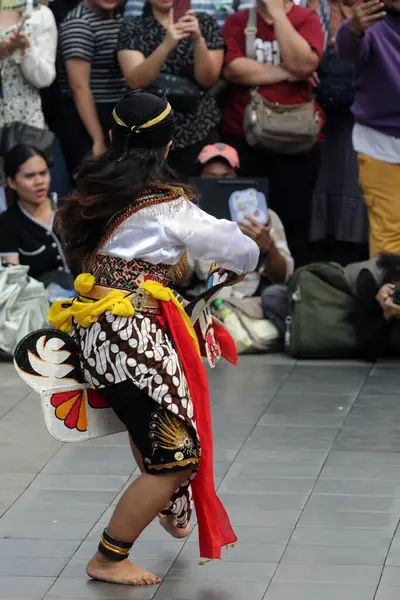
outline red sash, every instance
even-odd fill
[[[236,543],[237,538],[233,530],[226,512],[215,491],[213,467],[213,453],[211,411],[206,371],[177,309],[173,302],[160,301],[160,305],[171,335],[177,349],[188,385],[194,409],[194,413],[201,445],[201,457],[199,471],[192,483],[193,496],[198,522],[200,556],[207,559],[220,559],[222,547]]]

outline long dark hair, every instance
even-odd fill
[[[108,222],[118,212],[129,205],[133,205],[140,194],[158,184],[173,184],[182,187],[192,196],[189,186],[178,182],[177,176],[168,166],[165,158],[166,148],[129,148],[123,160],[119,160],[121,150],[112,146],[105,154],[96,159],[88,159],[83,165],[76,178],[76,191],[65,202],[64,206],[58,213],[56,219],[56,227],[63,240],[71,268],[75,272],[79,272],[85,259],[97,246]]]

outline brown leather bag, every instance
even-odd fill
[[[314,146],[321,129],[320,117],[315,109],[314,100],[311,96],[310,101],[303,104],[291,105],[282,105],[270,102],[258,93],[258,88],[250,90],[250,102],[245,109],[244,120],[244,131],[247,143],[254,148],[270,152],[284,154],[299,154],[309,151]],[[255,58],[255,42],[257,31],[256,25],[257,21],[257,10],[254,6],[249,12],[248,24],[245,31],[246,37],[246,53],[248,58]]]

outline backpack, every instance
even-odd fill
[[[294,358],[311,358],[315,359],[334,358],[347,358],[357,355],[357,347],[354,324],[355,320],[355,298],[345,277],[344,270],[340,265],[333,263],[312,263],[297,270],[288,283],[289,299],[289,316],[286,321],[287,327],[285,338],[285,351]]]

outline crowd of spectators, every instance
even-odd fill
[[[182,180],[197,175],[202,165],[202,177],[231,178],[268,178],[270,222],[265,226],[248,219],[240,227],[258,242],[263,254],[259,275],[283,286],[295,268],[336,256],[335,250],[343,243],[349,252],[339,259],[345,264],[355,256],[363,258],[369,242],[370,259],[389,253],[400,255],[400,0],[257,0],[192,0],[191,9],[178,19],[173,18],[173,0],[52,0],[48,3],[29,0],[17,10],[0,10],[0,52],[1,72],[0,125],[3,131],[12,123],[23,123],[34,131],[50,129],[55,135],[51,150],[30,139],[16,139],[17,147],[7,156],[2,141],[0,151],[0,208],[7,211],[0,217],[0,253],[3,262],[28,264],[35,278],[47,277],[59,269],[69,276],[59,241],[52,229],[55,197],[51,192],[65,192],[64,180],[73,188],[74,174],[86,155],[100,156],[107,148],[113,106],[130,87],[166,93],[174,110],[176,124],[169,162]],[[306,148],[288,152],[282,141],[263,149],[248,136],[248,110],[255,97],[270,108],[314,106],[316,134]],[[198,265],[192,265],[193,273],[202,272]],[[257,290],[262,299],[264,287]]]

